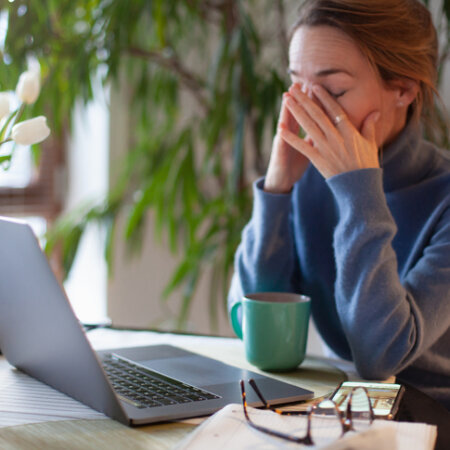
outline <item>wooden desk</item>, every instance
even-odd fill
[[[23,425],[5,428],[0,428],[0,448],[5,449],[98,449],[172,449],[198,425],[202,419],[198,419],[130,428],[109,419],[99,420],[74,420]],[[178,346],[214,358],[218,358],[227,363],[240,367],[258,371],[246,362],[242,343],[236,339],[175,335],[156,333],[133,333],[108,330],[95,330],[89,334],[90,339],[96,349],[133,345],[144,345],[166,343]],[[267,375],[313,390],[316,398],[331,393],[340,382],[346,379],[346,375],[323,358],[308,356],[299,368],[293,372]]]

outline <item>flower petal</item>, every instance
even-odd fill
[[[23,103],[30,104],[34,103],[38,97],[40,92],[40,73],[34,70],[29,70],[22,73],[19,78],[18,83],[16,87],[16,94]]]
[[[50,135],[50,130],[47,125],[45,116],[39,116],[37,117],[23,121],[17,124],[12,128],[11,137],[17,144],[27,146],[39,143],[46,139]]]
[[[4,117],[9,114],[10,110],[9,92],[0,92],[0,120]]]

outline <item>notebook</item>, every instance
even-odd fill
[[[246,370],[237,368],[174,346],[160,345],[94,351],[72,309],[63,289],[55,277],[33,231],[25,222],[0,217],[0,348],[9,362],[18,369],[112,418],[129,425],[136,425],[208,415],[231,403],[239,403],[241,395],[238,380],[254,378],[271,404],[289,403],[312,398],[313,392]],[[248,401],[249,405],[260,406],[259,399],[249,394]]]
[[[399,422],[387,420],[375,420],[371,427],[364,431],[356,432],[350,431],[336,441],[336,435],[340,434],[342,426],[338,422],[330,421],[329,417],[323,416],[316,423],[316,431],[314,432],[315,446],[310,447],[280,439],[255,430],[246,424],[241,404],[230,404],[206,420],[190,434],[177,446],[175,450],[208,450],[212,448],[216,450],[290,449],[304,449],[302,448],[329,450],[392,450],[432,450],[435,446],[437,431],[437,426],[423,423]],[[248,408],[252,417],[258,424],[281,432],[299,437],[305,436],[307,427],[307,416],[282,416],[269,410],[255,410]]]

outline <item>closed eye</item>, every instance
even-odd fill
[[[328,92],[332,97],[336,99],[343,96],[347,91],[346,90],[336,93],[334,93],[328,90]]]

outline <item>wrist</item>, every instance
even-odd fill
[[[276,194],[286,194],[291,192],[293,187],[293,183],[286,182],[286,180],[277,180],[267,175],[264,181],[263,188],[265,192]]]

